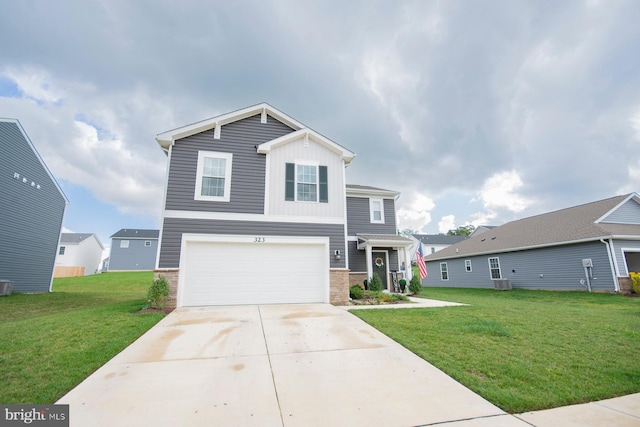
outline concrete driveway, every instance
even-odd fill
[[[171,313],[139,339],[62,398],[58,403],[70,404],[71,426],[212,426],[412,426],[449,422],[457,426],[473,425],[516,426],[528,425],[491,404],[367,324],[340,308],[324,304],[300,305],[240,306],[179,309]]]

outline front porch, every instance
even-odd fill
[[[351,273],[349,277],[350,286],[357,285],[363,286],[364,280],[369,280],[373,277],[374,273],[379,275],[383,283],[383,288],[391,292],[395,292],[399,280],[404,278],[408,282],[411,278],[411,272],[410,257],[408,250],[413,243],[411,239],[401,236],[396,235],[368,234],[358,234],[356,245],[357,250],[354,255],[359,258],[364,258],[364,260],[360,259],[360,265],[366,265],[366,271],[358,271]]]

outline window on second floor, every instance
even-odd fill
[[[145,241],[144,244],[145,247],[151,247],[152,243],[151,241]]]
[[[120,243],[120,248],[129,248],[129,240],[121,240]]]
[[[228,153],[200,151],[198,155],[198,160],[195,192],[194,199],[208,201],[219,201],[228,202],[230,199],[230,192],[232,161],[232,154]]]
[[[328,177],[327,166],[322,166],[310,163],[286,163],[285,196],[285,200],[290,201],[328,203]]]
[[[64,255],[65,253],[66,247],[64,246],[60,246],[59,251],[59,255]]]
[[[370,211],[370,223],[379,223],[384,224],[384,206],[383,199],[369,199]]]

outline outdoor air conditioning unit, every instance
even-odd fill
[[[512,285],[510,280],[508,279],[495,279],[497,280],[493,280],[495,290],[510,290],[512,289]]]

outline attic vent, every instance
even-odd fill
[[[266,109],[264,108],[262,109],[261,118],[261,123],[267,123],[267,118]]]
[[[214,139],[220,139],[221,129],[220,123],[216,122],[214,130]]]

